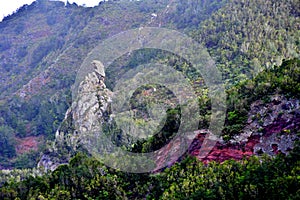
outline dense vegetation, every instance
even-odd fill
[[[230,84],[235,84],[246,78],[254,77],[258,72],[270,67],[281,64],[282,59],[287,58],[299,57],[299,37],[299,0],[278,1],[274,0],[241,1],[237,0],[232,0],[217,12],[213,13],[209,19],[200,24],[199,28],[196,30],[195,37],[205,44],[211,54],[216,60],[226,82]]]
[[[3,172],[2,184],[9,179],[3,186],[0,193],[2,199],[12,199],[16,198],[25,199],[124,199],[184,199],[188,197],[192,199],[280,199],[285,198],[297,200],[300,196],[300,161],[300,147],[299,141],[289,155],[279,154],[274,158],[268,156],[254,157],[240,161],[229,160],[222,163],[211,162],[206,165],[194,158],[186,155],[181,162],[174,165],[157,174],[131,174],[108,168],[96,160],[80,153],[73,158],[68,165],[62,165],[52,172],[42,176],[28,177],[19,173],[8,175]],[[288,97],[299,98],[300,59],[284,61],[282,65],[260,73],[256,79],[246,81],[234,88],[232,94],[229,98],[234,98],[239,104],[239,109],[247,109],[248,102],[254,101],[274,94],[283,94]],[[230,118],[226,128],[231,129]],[[269,87],[259,87],[260,84],[267,85]],[[294,131],[299,134],[299,129],[290,131]],[[250,83],[256,87],[248,87]],[[230,112],[240,111],[236,109]],[[292,89],[286,91],[287,87]],[[242,106],[239,101],[244,102]],[[16,182],[21,179],[25,180]]]
[[[45,148],[45,140],[54,140],[54,133],[61,124],[65,113],[72,102],[70,88],[74,81],[78,68],[88,52],[100,41],[122,31],[143,26],[156,26],[174,28],[187,34],[207,48],[222,73],[227,90],[227,114],[222,137],[228,139],[239,134],[245,126],[251,103],[257,100],[269,101],[271,95],[281,94],[288,98],[300,99],[300,62],[299,58],[300,46],[300,19],[299,0],[278,1],[274,0],[191,0],[183,1],[177,0],[113,1],[105,2],[94,8],[85,8],[72,4],[42,0],[38,0],[32,4],[23,6],[16,14],[6,17],[0,25],[0,168],[31,168],[35,166]],[[156,174],[131,174],[111,169],[83,153],[79,153],[66,165],[59,166],[55,171],[42,175],[34,169],[7,171],[0,171],[0,199],[187,199],[265,199],[300,199],[300,147],[298,143],[289,155],[280,154],[273,158],[267,156],[253,157],[239,161],[228,160],[221,164],[214,162],[204,164],[192,157],[185,155],[180,162]],[[157,62],[172,66],[186,77],[198,96],[200,110],[199,129],[208,127],[211,114],[211,105],[207,89],[201,76],[195,72],[190,64],[173,54],[157,50],[145,49],[125,55],[108,68],[106,84],[112,89],[115,81],[127,70],[144,63]],[[168,119],[163,130],[158,136],[136,142],[133,146],[127,144],[127,149],[136,152],[149,152],[158,149],[169,141],[179,125],[180,109],[172,107],[168,111]],[[16,146],[23,139],[30,137],[38,138],[42,141],[37,150],[18,153]],[[137,90],[132,98],[132,109],[137,109],[143,114],[145,104],[138,104],[136,100],[144,90],[152,89],[153,85],[148,85]],[[299,126],[288,133],[299,133]]]
[[[299,161],[300,155],[299,145],[294,148],[292,153],[287,156],[279,155],[275,158],[271,159],[268,157],[252,157],[239,162],[232,160],[228,160],[221,164],[213,162],[205,165],[194,158],[189,157],[158,174],[130,174],[110,169],[103,165],[98,161],[80,154],[76,155],[70,162],[69,165],[62,165],[53,172],[46,175],[35,177],[29,177],[20,182],[12,180],[4,185],[0,190],[0,199],[7,199],[104,199],[187,199],[281,199],[285,198],[290,199],[300,199],[300,165]]]
[[[0,91],[0,120],[1,136],[6,143],[6,151],[0,150],[1,166],[7,168],[16,166],[12,158],[18,157],[20,153],[13,151],[17,144],[16,138],[24,138],[31,136],[46,140],[54,138],[54,134],[61,122],[67,109],[72,101],[71,97],[70,88],[75,79],[76,71],[86,55],[99,41],[122,31],[141,26],[158,26],[178,29],[191,36],[206,46],[222,73],[228,88],[246,78],[254,77],[258,72],[275,64],[280,65],[282,60],[299,56],[299,17],[298,0],[291,0],[280,2],[274,0],[262,1],[247,1],[223,0],[205,1],[201,0],[184,2],[180,1],[110,1],[93,8],[85,8],[69,3],[65,6],[62,2],[50,2],[43,0],[39,0],[30,5],[26,5],[19,9],[17,13],[7,17],[1,22],[0,63],[1,80]],[[201,126],[207,126],[209,117],[209,100],[207,96],[207,90],[194,89],[198,92],[201,111]],[[176,66],[177,70],[189,70],[189,66],[172,58],[163,63]],[[114,82],[123,69],[129,69],[125,67],[121,70],[108,72],[108,86]],[[140,58],[146,54],[141,54],[129,61],[127,66],[131,68],[142,62]],[[202,79],[197,77],[189,81],[196,87]],[[156,13],[158,18],[151,17],[151,13]],[[33,167],[32,163],[22,167]],[[158,57],[163,59],[163,54]],[[151,54],[147,60],[151,59]]]

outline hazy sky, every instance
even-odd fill
[[[31,4],[31,3],[36,0],[0,0],[0,22],[3,18],[3,17],[13,13],[15,11],[19,8],[25,4]],[[84,4],[87,6],[93,6],[98,5],[98,3],[102,0],[69,0],[70,3],[76,2],[78,5],[82,5]],[[61,1],[65,2],[68,0],[62,0]]]

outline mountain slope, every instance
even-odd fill
[[[228,0],[190,0],[183,2],[179,0],[119,1],[105,2],[94,8],[85,8],[75,5],[43,0],[39,0],[29,6],[24,6],[15,14],[6,18],[0,25],[0,70],[1,74],[0,97],[0,168],[22,168],[33,167],[39,162],[40,169],[0,170],[0,199],[170,199],[300,199],[299,160],[300,93],[299,28],[299,0],[274,1]],[[142,64],[155,62],[171,66],[185,77],[196,93],[200,112],[198,129],[186,154],[180,157],[168,157],[166,150],[175,152],[181,147],[177,139],[174,146],[168,144],[181,122],[181,105],[164,111],[167,113],[162,130],[154,136],[135,141],[117,129],[110,111],[111,89],[124,73]],[[225,123],[221,138],[205,157],[200,154],[203,143],[212,114],[212,106],[204,80],[187,61],[171,53],[150,49],[132,52],[113,62],[104,76],[103,69],[96,68],[80,84],[77,99],[72,99],[70,89],[80,65],[89,52],[101,41],[123,31],[142,26],[168,27],[178,29],[202,43],[208,50],[222,73],[227,90],[227,109]],[[143,153],[157,151],[158,156],[154,164],[159,165],[163,162],[167,167],[154,173],[134,174],[112,169],[91,156],[85,147],[95,147],[92,140],[85,141],[90,130],[100,137],[105,134],[119,147],[127,151]],[[143,125],[147,123],[149,112],[147,103],[162,102],[179,105],[171,89],[148,83],[135,91],[130,100],[134,120],[123,117],[123,121]],[[105,131],[93,132],[99,125],[103,125]],[[121,164],[133,163],[124,156]],[[116,161],[114,155],[108,154],[110,161]],[[40,173],[45,169],[55,170],[47,173]],[[163,144],[168,148],[160,149]],[[133,166],[134,171],[140,166]]]
[[[111,1],[103,3],[94,8],[88,8],[80,7],[75,4],[64,4],[59,2],[39,0],[31,5],[22,7],[17,13],[6,18],[0,25],[0,70],[1,74],[0,95],[0,118],[1,136],[6,145],[5,150],[1,150],[1,165],[7,167],[33,167],[40,153],[29,153],[14,160],[19,153],[15,147],[30,139],[32,144],[41,141],[40,146],[44,146],[44,141],[48,139],[54,139],[54,134],[62,121],[66,112],[72,101],[69,87],[74,83],[76,72],[89,51],[100,41],[120,32],[141,26],[155,26],[177,28],[205,45],[221,71],[228,88],[246,78],[254,77],[258,71],[270,67],[274,64],[280,64],[283,58],[299,57],[299,4],[299,0],[291,0],[280,2],[271,0],[265,1],[224,1],[220,0],[210,1],[201,0],[184,2],[163,0],[159,1]],[[208,124],[210,115],[210,101],[201,88],[203,80],[200,78],[191,80],[199,95],[203,128]],[[128,69],[136,65],[132,64],[146,61],[141,53],[142,60],[137,56],[128,61]],[[184,62],[172,57],[166,63],[183,68]],[[116,80],[119,75],[115,70],[107,74],[108,81]],[[27,162],[28,158],[34,162]],[[36,144],[33,149],[37,148]]]
[[[198,30],[194,33],[194,37],[203,43],[208,49],[211,55],[216,61],[219,68],[222,72],[225,80],[229,85],[235,84],[247,78],[254,78],[257,73],[263,70],[271,67],[275,65],[280,65],[283,59],[295,58],[299,58],[300,46],[300,19],[299,0],[291,0],[283,1],[269,0],[245,1],[231,0],[223,7],[219,11],[215,13],[207,20],[199,26]]]
[[[1,47],[1,85],[0,112],[2,113],[1,124],[10,135],[15,135],[19,137],[38,136],[43,135],[50,139],[54,137],[55,132],[63,118],[64,114],[69,106],[71,101],[70,88],[74,81],[76,76],[76,72],[86,55],[99,41],[122,31],[136,27],[151,18],[151,13],[159,10],[165,8],[164,1],[152,4],[137,2],[106,2],[94,8],[87,8],[79,7],[75,4],[65,6],[60,2],[50,2],[43,0],[39,0],[28,6],[24,6],[14,15],[6,18],[1,24],[1,38],[4,38]],[[4,157],[14,156],[14,150],[4,153]],[[13,142],[9,142],[10,147],[13,149]],[[21,27],[19,31],[15,31],[19,27]],[[7,140],[13,141],[13,137]],[[21,55],[17,52],[22,50]],[[7,41],[8,46],[4,43]]]

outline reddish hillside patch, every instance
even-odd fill
[[[28,152],[32,150],[36,151],[37,149],[38,151],[38,143],[39,145],[42,141],[43,139],[40,135],[39,137],[29,136],[31,137],[20,138],[16,138],[17,144],[16,146],[16,150],[17,154],[23,154]]]
[[[222,162],[229,159],[240,160],[245,157],[248,157],[254,154],[253,149],[255,145],[255,144],[259,143],[259,137],[257,136],[253,136],[249,138],[248,142],[234,145],[232,144],[223,144],[219,142],[216,143],[216,144],[210,152],[205,158],[199,158],[199,159],[205,163],[207,163],[211,161],[215,161]],[[190,155],[195,156],[198,158],[199,153],[200,153],[201,146],[204,140],[205,136],[204,134],[199,134],[194,140],[191,145],[188,151]]]

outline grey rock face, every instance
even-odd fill
[[[300,104],[299,100],[295,99],[287,99],[282,96],[277,95],[272,97],[270,103],[265,103],[260,100],[255,102],[251,104],[251,109],[248,115],[248,119],[247,124],[242,133],[234,138],[231,142],[236,143],[247,142],[251,136],[257,136],[260,138],[258,143],[254,146],[254,153],[258,154],[263,152],[269,155],[275,155],[279,151],[286,154],[293,148],[295,142],[298,138],[296,134],[294,129],[300,126]]]
[[[104,117],[105,113],[108,109],[112,96],[112,92],[106,88],[104,81],[105,77],[104,66],[98,61],[94,61],[91,63],[95,66],[94,72],[88,74],[80,84],[78,90],[78,94],[71,106],[67,111],[64,119],[60,127],[57,131],[55,140],[48,149],[46,153],[42,157],[38,164],[38,168],[45,170],[54,170],[61,164],[68,163],[69,159],[79,150],[84,150],[83,147],[82,140],[88,132],[98,129],[100,125],[104,122]]]
[[[97,60],[93,60],[92,64],[93,64],[95,71],[95,72],[99,74],[103,77],[105,77],[105,72],[104,65],[102,64],[103,63]]]

